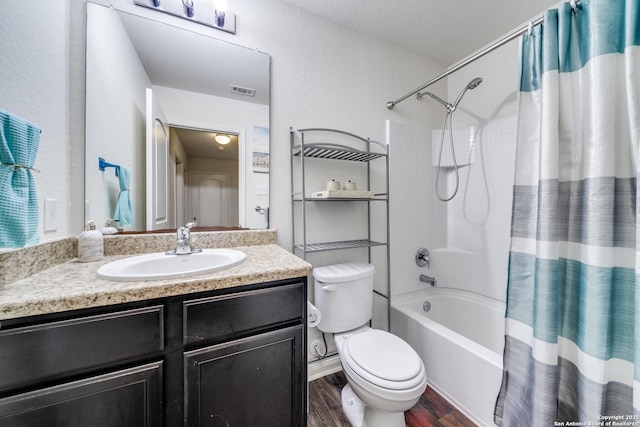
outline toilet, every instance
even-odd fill
[[[423,362],[411,346],[400,338],[386,331],[373,329],[367,325],[372,318],[374,265],[353,262],[320,267],[313,269],[315,304],[322,316],[318,327],[320,331],[334,334],[334,339],[348,384],[342,389],[342,407],[353,427],[405,427],[404,412],[415,405],[427,387],[426,372]]]

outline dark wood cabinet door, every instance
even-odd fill
[[[43,389],[0,399],[0,426],[9,427],[154,427],[162,425],[162,362],[157,362]]]
[[[303,426],[306,418],[304,399],[304,375],[306,368],[303,356],[303,324],[246,338],[191,351],[185,353],[185,418],[187,426],[224,426],[235,427],[258,426],[264,427],[279,426]]]

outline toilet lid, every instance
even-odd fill
[[[377,379],[382,380],[380,385],[386,387],[401,388],[409,386],[414,382],[421,382],[424,369],[423,363],[418,355],[409,344],[393,334],[380,330],[371,330],[364,333],[356,334],[348,338],[344,346],[344,351],[348,354],[347,361],[353,370],[373,382],[378,382]]]

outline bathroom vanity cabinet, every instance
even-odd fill
[[[304,426],[306,422],[306,277],[74,311],[0,321],[0,425],[4,427],[79,426],[114,426],[118,427],[163,426]]]

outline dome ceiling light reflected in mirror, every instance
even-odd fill
[[[221,145],[225,145],[229,143],[231,140],[231,139],[228,135],[220,134],[219,134],[214,137],[214,138],[217,143]]]

